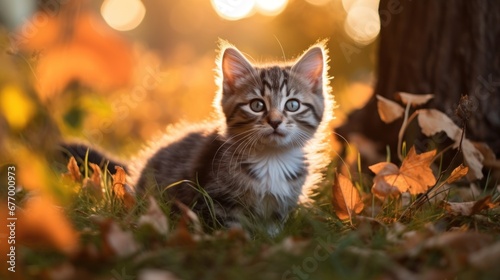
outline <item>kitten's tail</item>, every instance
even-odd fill
[[[123,168],[127,173],[127,168],[124,163],[107,154],[103,151],[99,149],[86,144],[78,143],[61,143],[60,146],[61,156],[67,161],[73,156],[79,162],[85,162],[85,158],[90,163],[98,164],[102,168],[106,167],[108,171],[112,174],[116,173],[116,167],[119,166]]]

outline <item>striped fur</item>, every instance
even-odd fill
[[[253,224],[257,222],[267,227],[270,234],[276,234],[292,209],[296,206],[304,185],[323,168],[328,157],[319,150],[325,142],[325,123],[330,120],[331,110],[326,73],[326,54],[321,44],[311,48],[294,63],[283,65],[258,66],[251,64],[234,46],[223,49],[220,61],[220,91],[216,100],[220,118],[203,124],[170,128],[161,138],[151,143],[136,163],[146,163],[131,168],[137,193],[141,194],[155,188],[169,199],[176,199],[190,206],[205,218],[212,218],[211,206],[200,192],[187,183],[179,184],[164,191],[165,187],[182,180],[197,182],[212,199],[216,220],[225,226],[231,226],[244,222]],[[320,155],[321,160],[315,161],[314,155]],[[306,149],[313,143],[317,149]]]

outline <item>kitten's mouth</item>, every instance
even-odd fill
[[[268,133],[268,137],[285,137],[285,134],[276,130],[275,130],[269,134]]]

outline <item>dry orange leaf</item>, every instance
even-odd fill
[[[493,203],[491,200],[491,194],[479,200],[467,202],[449,202],[445,201],[444,204],[445,209],[451,214],[458,216],[460,215],[465,216],[471,216],[477,214],[482,211],[494,208],[498,206],[498,203]]]
[[[426,103],[431,99],[435,97],[433,94],[427,94],[423,95],[406,93],[407,92],[400,92],[398,93],[403,103],[406,104],[410,103],[415,106],[422,105]]]
[[[467,175],[469,168],[461,164],[461,165],[454,169],[451,174],[445,182],[449,184],[456,181]]]
[[[471,141],[465,138],[461,141],[462,135],[462,129],[457,126],[446,114],[434,109],[423,109],[418,111],[418,122],[423,134],[427,136],[431,136],[439,132],[444,131],[448,137],[454,141],[454,147],[457,148],[461,142],[463,147],[461,147],[465,162],[470,169],[468,176],[471,180],[480,179],[483,177],[482,170],[484,157]]]
[[[30,199],[26,204],[25,211],[19,212],[17,232],[17,240],[22,244],[29,244],[39,246],[52,246],[67,254],[74,254],[78,249],[78,234],[73,228],[59,207],[56,206],[49,197],[42,196]]]
[[[77,163],[76,159],[72,156],[69,160],[68,165],[67,163],[68,172],[62,176],[65,177],[69,178],[73,181],[76,182],[80,182],[81,180],[81,175],[80,170]]]
[[[396,194],[396,188],[399,193],[407,191],[412,194],[418,194],[423,193],[436,183],[436,179],[430,167],[436,153],[436,150],[419,154],[416,154],[415,148],[413,146],[408,153],[407,157],[403,161],[401,168],[397,168],[397,166],[391,163],[385,162],[376,164],[369,167],[376,175],[374,179],[374,184],[371,191],[380,198],[385,198],[389,192],[389,194]]]
[[[127,192],[126,183],[126,174],[123,168],[118,166],[117,165],[115,175],[113,175],[113,192],[117,198],[118,198],[124,203],[125,207],[129,210],[133,208],[136,202],[135,198],[128,190]]]
[[[332,190],[333,198],[332,203],[336,213],[339,219],[344,220],[352,220],[353,213],[358,214],[363,210],[364,206],[359,193],[352,183],[348,178],[341,174],[336,174],[335,179]]]
[[[377,104],[378,112],[382,121],[386,123],[390,123],[403,116],[404,110],[402,106],[395,102],[385,98],[379,95],[376,95],[377,100],[378,100]]]

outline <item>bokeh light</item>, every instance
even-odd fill
[[[225,19],[230,20],[238,20],[244,18],[248,16],[253,12],[255,5],[255,0],[211,0],[212,5],[219,16]]]
[[[378,12],[379,1],[367,0],[343,0],[342,4],[347,14],[344,24],[344,29],[348,36],[357,43],[361,45],[366,45],[374,41],[380,32],[380,18]]]
[[[280,14],[285,8],[288,2],[288,0],[258,0],[256,1],[257,9],[258,7],[260,13],[266,15],[270,16],[274,16]]]
[[[322,5],[326,5],[328,3],[332,1],[333,0],[305,0],[309,3],[313,5],[322,6]]]
[[[133,29],[137,27],[142,21],[145,15],[146,10],[143,4],[140,0],[105,0],[101,7],[101,13],[103,17],[109,26],[116,30],[123,31],[128,31]]]

